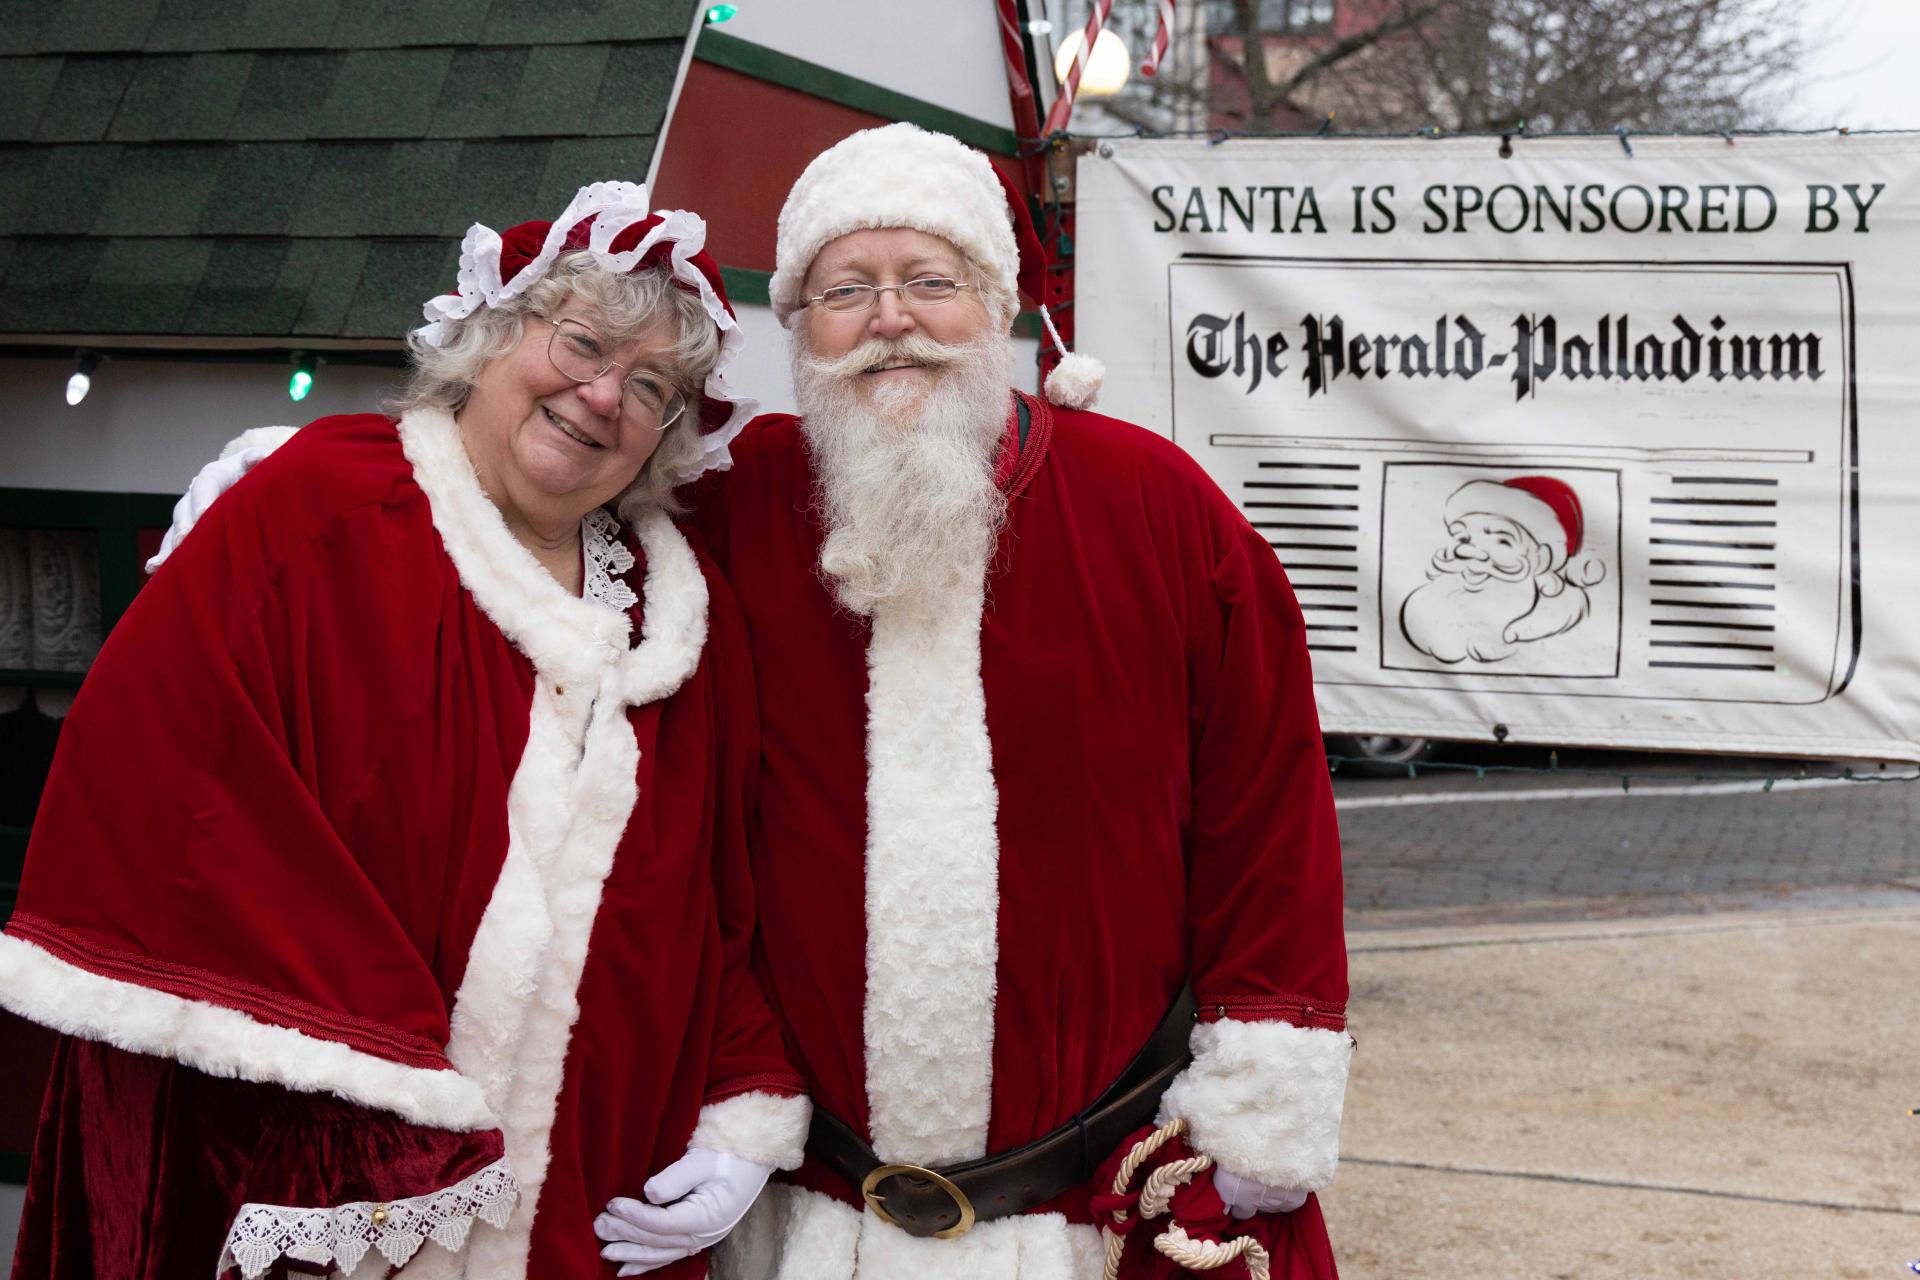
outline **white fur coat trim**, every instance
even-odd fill
[[[865,1065],[873,1147],[882,1160],[936,1167],[985,1155],[991,1096],[998,927],[997,801],[981,674],[981,585],[917,613],[884,606],[874,616],[869,652],[867,787]]]
[[[332,1094],[353,1103],[389,1111],[413,1123],[454,1131],[491,1130],[498,1122],[474,1082],[452,1069],[430,1070],[393,1063],[335,1042],[256,1020],[236,1010],[185,998],[84,970],[24,940],[0,934],[0,1004],[23,1017],[66,1034],[107,1043],[130,1052],[167,1057],[210,1075],[278,1085],[296,1091]]]
[[[856,1210],[831,1197],[787,1184],[773,1182],[710,1260],[712,1280],[1100,1280],[1104,1259],[1100,1236],[1095,1227],[1070,1223],[1055,1213],[1016,1216],[984,1223],[951,1240],[913,1238],[868,1212]]]
[[[479,924],[453,1012],[449,1057],[477,1083],[500,1118],[508,1157],[524,1195],[504,1230],[477,1225],[462,1259],[435,1260],[443,1271],[491,1279],[525,1275],[532,1226],[551,1157],[550,1140],[590,937],[618,843],[638,803],[639,749],[627,711],[673,694],[695,670],[706,640],[708,598],[705,579],[686,540],[663,513],[653,512],[634,527],[646,556],[644,637],[629,651],[627,616],[566,593],[514,538],[481,488],[449,415],[415,411],[399,424],[403,447],[429,500],[435,527],[466,588],[495,625],[534,662],[537,674],[527,742],[508,794],[509,848],[497,885]]]
[[[1194,1061],[1172,1083],[1162,1101],[1158,1123],[1181,1117],[1188,1121],[1190,1143],[1226,1169],[1278,1188],[1320,1190],[1332,1182],[1339,1160],[1339,1130],[1353,1044],[1346,1032],[1299,1027],[1280,1021],[1249,1022],[1225,1019],[1196,1025],[1190,1038]]]
[[[626,615],[566,591],[510,532],[501,514],[480,485],[453,418],[442,411],[421,409],[403,415],[398,430],[404,451],[431,506],[433,523],[464,585],[491,620],[542,671],[563,683],[596,683],[601,671],[627,653],[630,627]]]
[[[803,1096],[782,1096],[760,1091],[751,1091],[703,1106],[688,1146],[731,1154],[773,1169],[795,1170],[802,1164],[812,1111],[811,1101]]]

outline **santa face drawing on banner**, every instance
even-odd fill
[[[1433,554],[1425,584],[1408,594],[1400,613],[1402,632],[1414,647],[1442,663],[1499,662],[1513,656],[1521,646],[1571,631],[1587,618],[1591,605],[1586,589],[1602,581],[1606,568],[1596,557],[1582,554],[1583,514],[1578,496],[1566,482],[1547,476],[1522,476],[1503,481],[1472,480],[1449,496],[1444,517],[1450,540]]]

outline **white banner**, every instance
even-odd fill
[[[1323,724],[1331,732],[1920,761],[1920,134],[1802,138],[1612,139],[1500,139],[1113,141],[1078,164],[1075,345],[1109,366],[1100,409],[1169,436],[1195,456],[1272,544],[1294,583],[1309,630]]]

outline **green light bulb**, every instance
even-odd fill
[[[711,6],[706,10],[705,17],[706,24],[711,25],[726,22],[738,14],[738,5],[724,3]]]
[[[304,400],[310,392],[313,382],[313,374],[305,369],[295,370],[289,381],[288,392],[290,399],[296,402]]]

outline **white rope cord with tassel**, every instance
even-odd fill
[[[1175,1263],[1190,1271],[1214,1270],[1244,1258],[1251,1280],[1270,1280],[1270,1258],[1264,1248],[1250,1236],[1221,1242],[1192,1239],[1177,1222],[1154,1240],[1154,1248]],[[1142,1222],[1167,1213],[1174,1191],[1213,1166],[1212,1158],[1197,1153],[1191,1157],[1164,1165],[1149,1175],[1136,1207]],[[1187,1133],[1187,1121],[1176,1117],[1135,1144],[1117,1170],[1111,1190],[1113,1195],[1124,1195],[1141,1166],[1170,1141]],[[1101,1224],[1105,1256],[1102,1280],[1118,1280],[1118,1270],[1127,1237],[1113,1228],[1126,1224],[1126,1210],[1111,1211],[1112,1224]]]

